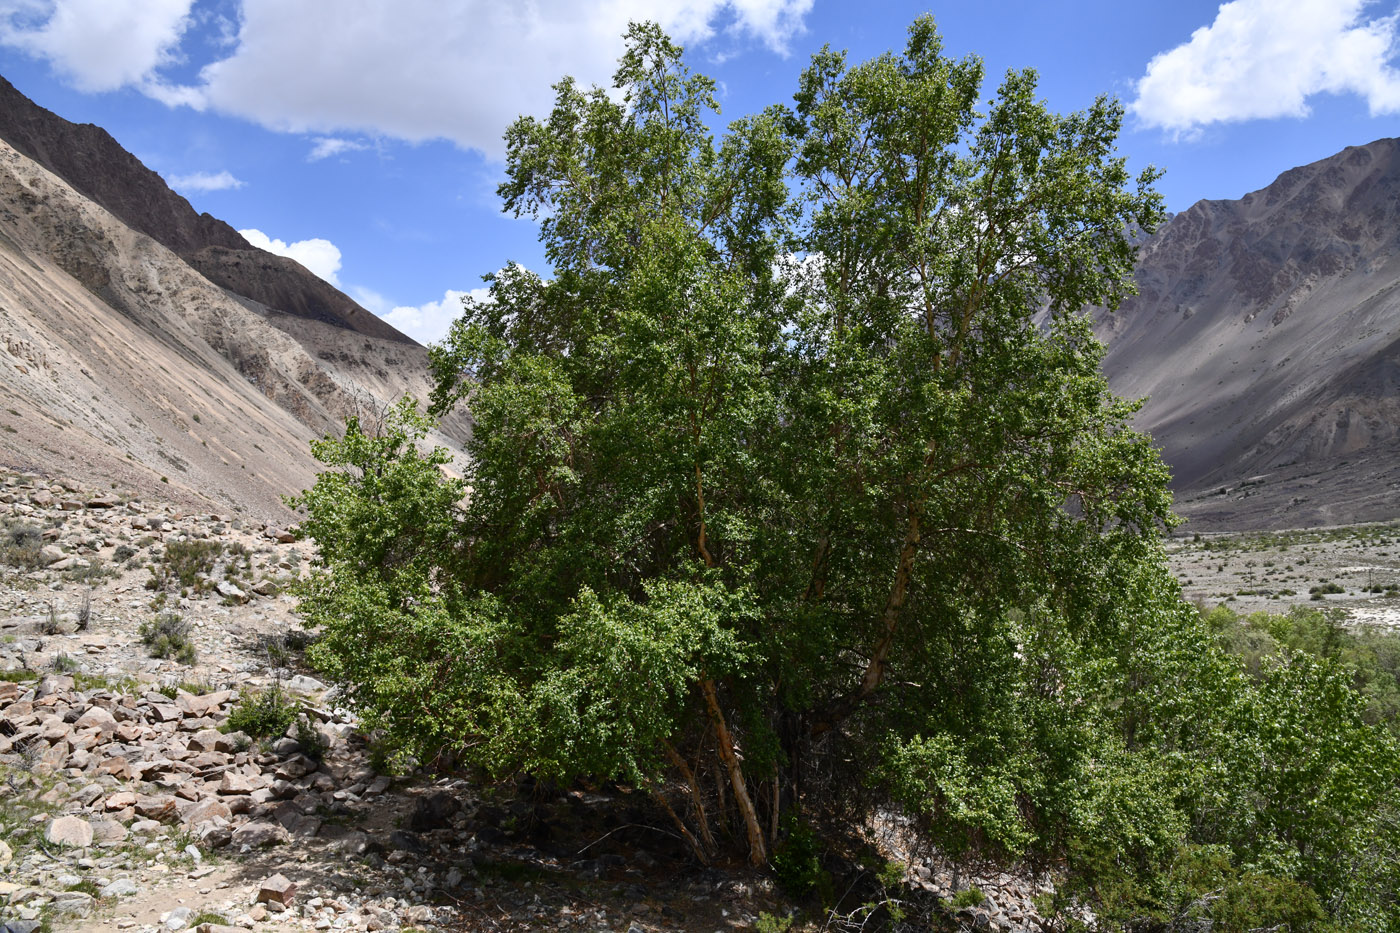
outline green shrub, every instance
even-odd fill
[[[190,637],[191,625],[180,614],[164,610],[153,619],[141,624],[139,633],[151,656],[159,659],[172,658],[183,664],[193,664],[197,656],[197,651]]]
[[[795,897],[803,897],[815,890],[824,881],[826,873],[821,865],[821,847],[819,838],[809,825],[792,817],[788,822],[788,832],[786,840],[777,848],[772,857],[772,867],[779,884],[786,892]]]
[[[0,564],[25,570],[39,569],[43,566],[39,556],[42,545],[43,527],[25,520],[7,519],[0,531]]]
[[[193,589],[197,591],[212,589],[213,581],[209,579],[215,571],[224,549],[222,543],[208,540],[191,539],[184,541],[174,541],[167,544],[163,556],[151,566],[152,578],[146,582],[147,589],[156,590]]]
[[[280,736],[286,732],[296,719],[299,708],[298,702],[287,694],[278,683],[267,690],[247,695],[234,707],[222,728],[226,732],[242,732],[253,738]]]

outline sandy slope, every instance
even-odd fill
[[[1143,247],[1138,268],[1139,294],[1114,315],[1100,315],[1097,328],[1110,347],[1104,368],[1119,394],[1149,399],[1137,422],[1157,439],[1174,471],[1183,510],[1204,527],[1291,527],[1387,518],[1400,514],[1400,140],[1381,140],[1287,172],[1266,188],[1237,201],[1202,201],[1176,217]],[[1269,473],[1265,481],[1244,487],[1241,482]]]
[[[379,340],[336,327],[306,322],[307,346],[210,282],[161,245],[131,229],[40,166],[0,142],[0,399],[0,460],[13,467],[88,480],[97,477],[145,494],[158,490],[168,498],[258,514],[282,513],[279,495],[305,487],[315,471],[308,440],[338,427],[345,415],[409,392],[426,391],[425,353],[421,347]]]

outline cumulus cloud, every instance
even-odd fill
[[[1369,0],[1236,0],[1222,5],[1213,24],[1195,30],[1188,42],[1152,58],[1137,86],[1131,109],[1144,123],[1188,138],[1209,124],[1252,119],[1307,116],[1309,98],[1320,93],[1353,93],[1365,99],[1373,115],[1400,112],[1400,72],[1394,67],[1400,14],[1368,19],[1364,16]]]
[[[390,324],[421,343],[435,342],[445,337],[451,324],[462,314],[462,299],[469,296],[478,301],[489,300],[489,289],[482,287],[467,292],[447,290],[440,301],[429,302],[419,306],[400,306],[379,315]]]
[[[543,0],[525,5],[480,1],[444,5],[436,0],[344,0],[335,17],[326,17],[320,0],[244,0],[239,43],[233,55],[204,67],[199,88],[209,106],[282,131],[323,133],[364,132],[413,141],[444,138],[497,157],[503,153],[502,130],[520,113],[545,114],[553,100],[550,85],[565,73],[587,83],[607,83],[622,47],[621,36],[630,20],[656,18],[682,41],[709,39],[719,27],[752,37],[781,52],[800,25],[813,0],[586,0]]]
[[[346,152],[363,150],[369,148],[366,143],[337,137],[321,137],[314,140],[313,147],[306,160],[313,162],[333,157]]]
[[[128,85],[142,86],[159,84],[152,79],[158,67],[171,61],[183,35],[190,25],[192,0],[0,0],[0,42],[46,60],[75,87],[86,92],[110,91]]]
[[[279,239],[274,239],[257,229],[239,229],[239,233],[253,246],[275,254],[293,259],[333,286],[341,287],[337,275],[341,267],[341,251],[331,242],[321,238],[314,238],[288,243]]]
[[[215,173],[199,172],[169,176],[167,180],[170,187],[180,191],[193,191],[204,192],[237,189],[243,187],[245,183],[226,170]]]
[[[501,136],[508,123],[521,113],[544,114],[552,103],[551,85],[566,73],[587,84],[609,82],[629,20],[656,20],[681,42],[704,41],[722,33],[786,54],[788,41],[800,31],[814,0],[536,0],[530,3],[503,3],[498,0],[340,0],[329,17],[324,0],[238,0],[238,27],[231,49],[192,40],[177,48],[189,28],[191,0],[0,0],[3,41],[45,57],[84,90],[105,90],[130,85],[171,106],[184,105],[239,116],[275,130],[320,134],[363,133],[412,141],[443,139],[496,156],[503,154]],[[159,66],[197,46],[220,57],[203,65],[197,80],[179,83],[160,73]]]

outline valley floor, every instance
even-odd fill
[[[1186,599],[1207,607],[1225,603],[1242,614],[1256,611],[1283,612],[1293,605],[1339,610],[1349,623],[1400,628],[1400,522],[1288,531],[1229,534],[1180,534],[1169,540],[1167,549],[1173,571],[1181,582]]]

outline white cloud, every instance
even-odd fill
[[[251,245],[275,254],[293,259],[333,286],[341,287],[337,275],[341,267],[341,252],[332,242],[319,238],[314,238],[288,243],[279,239],[272,239],[258,229],[240,229],[239,232]]]
[[[447,290],[442,300],[417,306],[400,306],[380,315],[389,323],[417,341],[424,344],[441,340],[447,333],[450,326],[462,313],[462,299],[469,296],[478,301],[489,300],[489,289],[483,287],[466,292]],[[357,297],[365,290],[356,289]],[[370,304],[366,304],[370,309],[375,310]],[[381,297],[369,292],[375,298]]]
[[[382,317],[392,309],[392,302],[383,295],[366,287],[357,285],[349,287],[349,293],[361,306]]]
[[[192,0],[0,0],[0,42],[47,60],[78,89],[87,92],[109,91],[128,85],[142,86],[149,82],[158,67],[171,61],[181,38],[189,26]]]
[[[239,45],[233,55],[203,68],[200,87],[209,106],[285,132],[363,132],[414,141],[444,138],[499,158],[504,128],[520,113],[544,114],[552,103],[551,84],[567,73],[586,83],[607,83],[623,46],[621,36],[630,20],[656,18],[683,42],[709,38],[721,20],[729,30],[757,38],[772,49],[784,50],[813,0],[543,0],[523,5],[476,0],[445,5],[437,0],[343,0],[334,17],[327,17],[321,0],[244,0]]]
[[[307,157],[308,161],[315,162],[347,152],[364,150],[370,147],[366,143],[335,137],[320,137],[315,140],[315,144]]]
[[[1213,24],[1196,30],[1189,41],[1152,59],[1137,86],[1137,96],[1130,108],[1143,122],[1181,136],[1192,136],[1208,124],[1252,119],[1307,116],[1309,98],[1320,93],[1350,93],[1364,97],[1373,115],[1400,112],[1400,73],[1394,66],[1400,13],[1367,20],[1363,16],[1369,0],[1236,0],[1222,5]]]
[[[167,181],[170,187],[182,191],[198,191],[203,192],[236,189],[243,187],[245,183],[234,176],[229,171],[225,170],[217,173],[198,172],[180,175],[168,176]]]
[[[656,20],[680,42],[704,41],[721,33],[758,42],[783,55],[790,39],[800,31],[814,0],[536,0],[526,4],[491,0],[339,0],[330,16],[324,0],[240,0],[236,43],[224,58],[204,64],[195,83],[175,83],[158,68],[200,43],[179,44],[189,29],[191,0],[0,0],[0,40],[45,57],[83,90],[107,90],[129,85],[170,106],[184,105],[239,116],[275,130],[321,134],[362,133],[414,141],[445,139],[499,158],[504,128],[520,113],[545,114],[553,101],[551,85],[566,73],[586,84],[608,84],[623,46],[622,34],[631,20]]]

